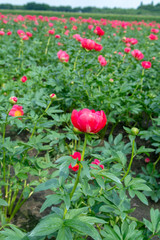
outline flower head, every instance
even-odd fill
[[[149,61],[143,61],[141,64],[144,69],[148,69],[151,68],[151,62]]]
[[[24,75],[21,79],[22,82],[26,82],[27,81],[27,77],[25,76]]]
[[[150,158],[145,158],[145,162],[148,163],[150,162]]]
[[[79,162],[81,159],[81,153],[77,152],[76,151],[73,155],[69,155],[74,159],[77,159]],[[70,164],[68,168],[73,170],[74,171],[78,171],[79,167],[79,165],[77,164],[73,166]]]
[[[96,26],[95,31],[94,29],[94,33],[95,33],[100,36],[102,36],[106,33],[100,28],[102,27]]]
[[[131,49],[130,47],[126,47],[124,50],[124,52],[128,53],[132,50]]]
[[[134,49],[131,53],[134,58],[138,60],[140,60],[144,58],[144,56],[140,50],[136,49]]]
[[[100,111],[90,110],[86,108],[79,111],[75,110],[74,109],[71,115],[71,119],[73,126],[79,130],[79,131],[87,133],[96,133],[100,131],[106,125],[107,119],[105,114],[102,110]]]
[[[98,159],[94,159],[94,161],[90,163],[93,164],[97,165],[103,169],[104,169],[104,165],[100,164],[100,161]],[[92,166],[91,168],[93,168]]]
[[[64,51],[60,50],[57,54],[57,55],[61,62],[68,62],[69,60],[69,55]]]
[[[151,34],[149,36],[150,41],[151,40],[158,40],[158,39],[157,35]]]
[[[13,105],[12,109],[10,110],[9,115],[15,117],[23,116],[24,115],[23,108],[22,106],[17,105]]]
[[[98,60],[101,66],[106,66],[107,65],[107,61],[105,59],[102,55],[99,55],[98,58]]]

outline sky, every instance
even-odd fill
[[[4,0],[0,0],[0,4],[3,3],[9,3],[15,5],[22,5],[27,3],[28,2],[45,3],[50,5],[51,6],[58,6],[62,5],[63,6],[79,7],[93,6],[101,8],[104,7],[115,8],[113,7],[128,8],[137,8],[140,4],[141,1],[144,3],[142,4],[149,4],[153,1],[152,0]],[[160,0],[153,0],[154,6],[155,4],[160,3]]]

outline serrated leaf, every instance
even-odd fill
[[[108,172],[103,172],[101,171],[97,174],[99,175],[107,178],[113,181],[114,182],[119,183],[117,184],[122,184],[119,178],[117,177],[113,174]]]
[[[94,240],[101,240],[101,238],[99,234],[95,228],[91,225],[90,224],[85,222],[85,223],[78,220],[72,220],[68,219],[64,221],[64,225],[70,228],[74,231],[80,234],[87,235],[91,236]]]
[[[62,227],[58,232],[58,234],[56,240],[73,240],[72,234],[70,228],[68,227]]]
[[[142,193],[138,191],[135,192],[135,193],[140,200],[142,202],[147,205],[148,205],[148,201],[145,195]]]
[[[36,192],[43,191],[48,189],[57,188],[59,184],[57,179],[53,178],[54,179],[50,179],[47,181],[38,185],[35,189],[34,192]]]
[[[51,195],[49,195],[45,198],[47,198],[43,204],[40,210],[40,213],[44,211],[47,207],[49,207],[53,205],[59,204],[61,202],[60,197],[59,195],[53,194]]]
[[[5,200],[1,199],[0,200],[0,206],[8,206],[8,204]]]
[[[30,237],[43,236],[47,236],[54,233],[55,232],[61,228],[63,224],[63,220],[62,219],[57,217],[49,216],[48,218],[44,219],[33,229],[29,235]]]

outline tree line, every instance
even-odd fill
[[[22,5],[2,4],[0,4],[0,9],[23,10],[42,10],[47,11],[66,12],[72,12],[87,13],[91,13],[118,14],[128,14],[149,15],[147,14],[154,15],[159,15],[160,13],[160,3],[159,3],[155,5],[154,6],[153,1],[150,4],[144,5],[142,1],[140,4],[141,5],[136,8],[138,9],[126,9],[114,7],[115,8],[102,7],[104,8],[93,7],[87,6],[89,7],[77,7],[73,8],[70,6],[51,6],[47,4],[43,3],[40,3],[30,2],[26,4]]]

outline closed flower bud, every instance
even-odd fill
[[[139,130],[139,129],[135,127],[134,126],[131,130],[131,133],[136,136],[137,134],[138,136]]]
[[[13,104],[17,103],[17,99],[18,101],[17,97],[13,96],[11,98],[10,96],[9,102]]]
[[[50,93],[50,98],[52,99],[56,99],[57,98],[56,94],[52,93],[51,95]]]

